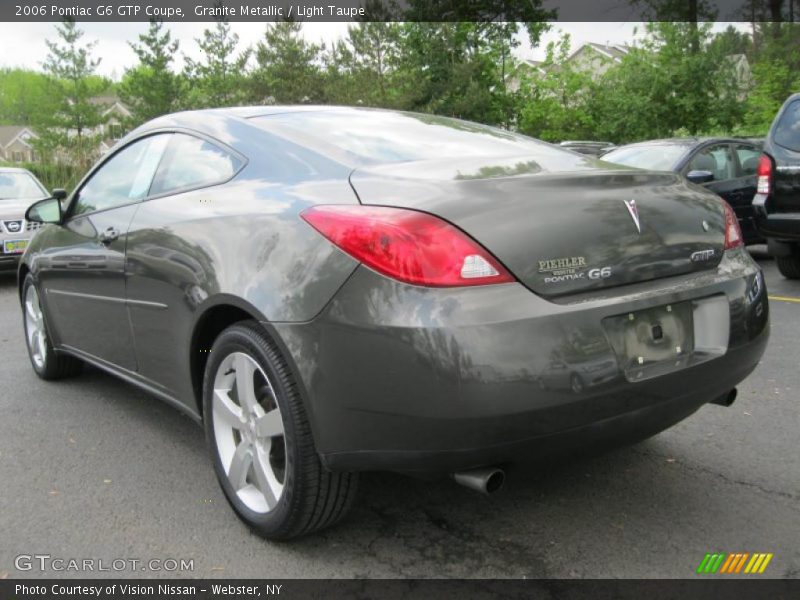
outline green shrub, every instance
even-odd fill
[[[65,188],[68,192],[76,186],[83,174],[74,166],[62,163],[23,163],[16,166],[27,169],[33,173],[45,186],[50,191],[56,188]]]

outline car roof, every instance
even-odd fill
[[[247,106],[205,109],[179,112],[161,116],[145,123],[129,133],[115,144],[115,148],[120,148],[135,139],[162,130],[184,129],[208,136],[225,144],[238,151],[243,151],[243,128],[248,128],[250,132],[266,133],[264,124],[253,121],[256,117],[265,117],[279,114],[320,112],[343,115],[372,112],[397,113],[402,111],[365,107],[357,107],[322,105],[270,105],[266,106]]]
[[[671,145],[694,146],[707,143],[748,143],[754,145],[758,145],[758,138],[740,137],[677,137],[673,138],[665,138],[641,141],[619,146],[619,148],[627,148],[640,146],[657,145]]]
[[[181,126],[202,131],[204,123],[229,119],[245,120],[263,116],[268,116],[291,113],[316,112],[323,112],[345,114],[349,113],[354,114],[362,112],[399,112],[386,109],[373,108],[323,105],[269,105],[267,106],[247,106],[205,109],[179,112],[159,117],[144,124],[141,128],[154,129],[166,125]]]

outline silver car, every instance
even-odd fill
[[[0,245],[0,269],[9,269],[16,268],[23,253],[36,230],[41,227],[41,223],[29,222],[24,219],[25,210],[35,201],[47,198],[49,194],[39,180],[30,172],[24,169],[0,167]]]

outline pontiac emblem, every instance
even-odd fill
[[[641,231],[640,222],[636,202],[634,199],[624,201],[630,215],[633,220],[639,234]]]

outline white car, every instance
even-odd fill
[[[27,170],[19,168],[0,167],[0,245],[0,269],[16,268],[22,255],[34,233],[42,225],[39,223],[27,222],[24,218],[25,211],[33,202],[46,198],[50,195],[36,177]]]

